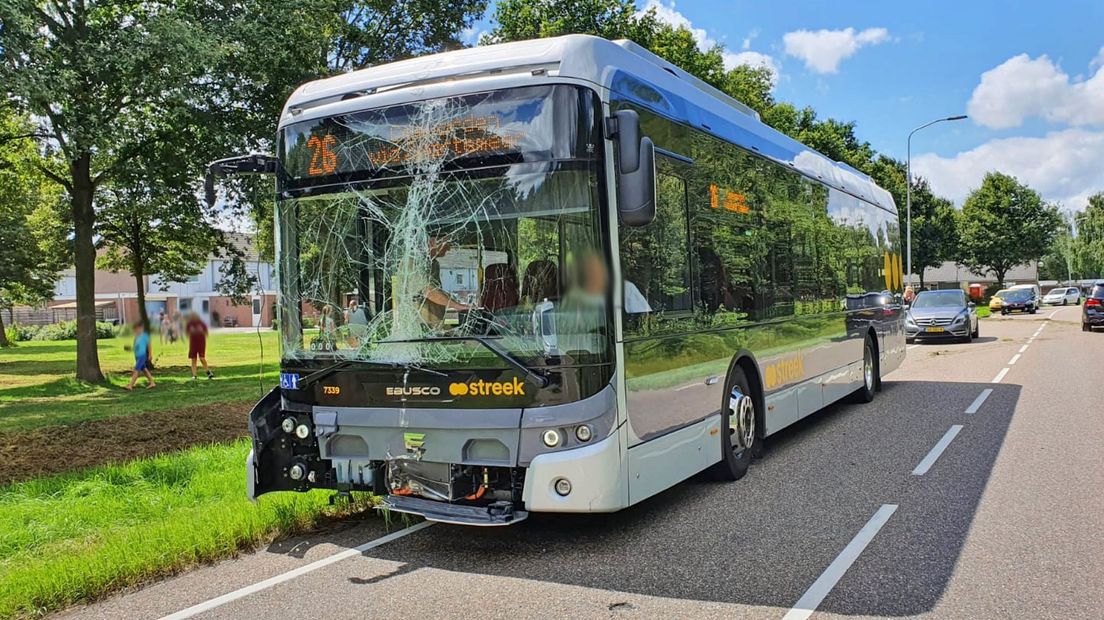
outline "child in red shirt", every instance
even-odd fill
[[[188,355],[191,364],[192,376],[193,381],[196,380],[197,370],[197,359],[201,362],[209,380],[213,378],[213,374],[209,368],[205,355],[206,339],[208,332],[207,326],[196,313],[192,313],[189,318],[185,328],[185,331],[189,339],[189,350]]]

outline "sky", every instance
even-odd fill
[[[815,109],[820,116],[856,122],[858,135],[880,152],[904,160],[908,131],[933,119],[968,114],[968,120],[936,124],[913,135],[912,172],[928,179],[936,192],[960,204],[989,170],[1012,174],[1064,208],[1083,209],[1089,195],[1104,190],[1104,0],[1062,0],[1047,2],[973,0],[913,2],[700,0],[636,0],[640,8],[654,7],[662,20],[689,27],[701,45],[723,44],[726,63],[769,66],[776,75],[775,98]],[[490,26],[485,20],[468,33],[473,41]]]

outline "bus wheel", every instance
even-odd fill
[[[874,346],[870,337],[865,338],[864,349],[864,355],[862,368],[863,384],[860,388],[853,393],[851,400],[858,403],[870,403],[874,398],[879,370],[878,360],[874,352]]]
[[[749,383],[742,369],[737,366],[732,369],[726,393],[728,397],[722,409],[720,440],[721,460],[710,469],[710,474],[714,479],[726,481],[740,480],[746,473],[755,452],[761,439],[758,434],[755,401],[749,388]]]

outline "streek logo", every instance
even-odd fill
[[[449,387],[449,393],[453,396],[485,396],[489,395],[498,396],[525,396],[524,384],[515,377],[509,382],[491,382],[480,380],[467,383],[452,383]]]

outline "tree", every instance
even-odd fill
[[[102,191],[138,160],[148,160],[152,147],[166,143],[189,146],[193,162],[271,143],[272,121],[295,85],[328,72],[360,67],[370,62],[456,46],[458,33],[484,11],[485,0],[424,1],[186,0],[182,2],[125,0],[73,0],[44,3],[37,0],[8,0],[0,4],[0,93],[39,120],[37,129],[24,134],[57,154],[58,165],[41,165],[42,173],[64,188],[70,202],[66,220],[71,230],[77,292],[77,378],[90,381],[102,381],[95,339],[94,284],[97,201]]]
[[[145,281],[147,276],[155,274],[161,282],[184,282],[203,268],[209,254],[214,251],[219,238],[192,196],[147,183],[142,178],[125,178],[105,190],[98,231],[105,250],[98,260],[100,268],[112,271],[127,270],[135,279],[140,319],[148,333],[150,322],[145,302]]]
[[[54,209],[59,198],[51,183],[39,173],[33,164],[40,158],[32,142],[25,140],[0,141],[0,251],[0,346],[8,346],[2,310],[10,310],[16,304],[32,305],[49,299],[64,255],[63,239],[58,228]],[[0,135],[18,135],[30,131],[30,124],[26,118],[18,116],[7,106],[0,105]]]
[[[77,379],[102,382],[96,345],[94,291],[96,209],[94,201],[97,191],[160,140],[172,140],[175,128],[166,123],[176,109],[188,105],[192,87],[201,83],[221,43],[208,37],[208,32],[176,3],[145,2],[121,0],[97,2],[82,1],[41,3],[34,0],[14,0],[0,4],[0,81],[3,96],[14,100],[40,121],[32,135],[43,145],[57,152],[60,165],[40,165],[41,172],[64,188],[69,200],[68,223],[72,230],[77,312]]]
[[[1104,191],[1090,197],[1086,209],[1074,215],[1074,224],[1075,236],[1073,241],[1072,256],[1075,271],[1083,278],[1104,278]]]
[[[957,227],[957,213],[952,201],[934,195],[926,179],[917,178],[913,181],[911,192],[912,224],[912,265],[914,273],[918,275],[920,288],[924,286],[924,274],[926,269],[938,267],[945,261],[954,260],[958,252],[959,238]],[[907,203],[902,203],[900,211],[904,209]],[[902,214],[901,221],[906,221]]]
[[[991,271],[996,278],[998,286],[1003,286],[1006,273],[1013,267],[1042,257],[1048,251],[1050,243],[1061,227],[1062,221],[1057,208],[1044,202],[1038,193],[1011,176],[991,171],[984,178],[981,186],[969,195],[963,206],[959,228],[961,236],[959,261],[980,276]]]

